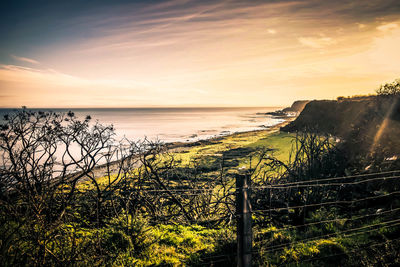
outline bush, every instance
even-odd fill
[[[395,81],[391,83],[387,83],[380,86],[380,88],[376,91],[378,96],[391,96],[400,95],[400,79],[396,79]]]

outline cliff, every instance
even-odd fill
[[[311,100],[296,100],[291,106],[291,107],[284,108],[282,111],[285,112],[301,112],[304,108],[310,101]]]
[[[321,100],[312,101],[306,104],[303,110],[295,120],[286,126],[281,128],[282,131],[292,132],[306,129],[310,131],[331,134],[347,140],[351,140],[352,144],[376,149],[378,147],[391,153],[400,153],[400,97],[396,96],[382,97],[375,96],[373,97],[352,99],[348,98],[339,101]]]
[[[292,107],[287,107],[281,110],[277,110],[272,112],[263,113],[266,115],[271,115],[275,117],[286,118],[295,116],[303,110],[306,104],[310,102],[309,100],[297,100],[299,101],[295,101],[291,106]]]

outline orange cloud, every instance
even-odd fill
[[[396,23],[386,23],[388,24],[383,24],[377,27],[378,30],[381,31],[387,31],[396,29],[400,26]]]
[[[32,64],[40,64],[40,62],[36,61],[36,60],[24,57],[14,56],[16,55],[11,55],[11,57],[19,61]]]
[[[393,21],[393,14],[382,14],[360,0],[357,10],[353,5],[340,5],[327,1],[290,1],[258,2],[228,1],[207,3],[202,1],[174,0],[157,5],[134,9],[128,5],[116,16],[93,14],[71,24],[75,28],[89,28],[83,38],[72,38],[56,44],[47,44],[33,51],[38,51],[25,58],[14,56],[19,66],[4,63],[0,68],[0,96],[15,96],[13,101],[5,97],[0,97],[0,106],[100,106],[114,107],[151,106],[284,106],[296,99],[311,98],[335,98],[339,95],[349,95],[373,92],[380,83],[398,77],[399,37],[398,21]],[[39,62],[30,58],[40,58],[40,69]]]
[[[318,49],[326,47],[331,45],[336,44],[336,40],[333,39],[329,37],[302,37],[298,38],[299,41],[302,45],[307,46],[313,48],[318,48]]]

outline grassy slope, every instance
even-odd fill
[[[292,143],[295,136],[294,134],[281,132],[274,130],[265,131],[259,131],[240,133],[224,137],[217,141],[192,147],[176,152],[176,156],[180,159],[183,166],[189,163],[192,158],[200,156],[221,157],[222,155],[231,160],[239,160],[237,167],[249,166],[248,153],[260,148],[268,148],[273,149],[274,155],[283,161],[288,161]],[[182,253],[171,253],[167,261],[171,263],[182,263],[182,259],[191,261],[194,266],[193,261],[196,262],[197,254],[203,259],[196,263],[200,266],[211,264],[204,261],[204,255],[215,255],[218,257],[212,260],[221,260],[218,255],[229,253],[226,249],[219,247],[218,243],[221,242],[228,244],[235,241],[234,228],[226,231],[225,240],[211,239],[201,241],[208,243],[195,248],[188,254]],[[180,243],[171,243],[170,245],[179,251]],[[221,228],[218,232],[223,231]],[[205,245],[208,249],[203,248]]]
[[[281,160],[287,161],[289,157],[289,153],[291,148],[291,144],[294,139],[295,134],[266,130],[264,131],[258,131],[234,134],[212,142],[184,149],[176,152],[176,156],[181,160],[181,164],[184,165],[188,164],[193,157],[204,156],[211,156],[220,157],[224,154],[228,159],[239,159],[239,166],[241,166],[248,164],[247,155],[259,148],[270,148],[274,150],[273,154]]]
[[[116,262],[121,265],[129,265],[128,262],[134,262],[139,266],[162,265],[177,266],[185,262],[192,266],[201,266],[208,264],[207,259],[214,260],[213,257],[223,254],[234,255],[235,247],[230,247],[235,241],[235,228],[208,229],[197,225],[185,226],[175,226],[159,224],[151,226],[144,221],[146,228],[146,234],[143,235],[143,245],[148,246],[142,254],[137,257],[132,257],[128,251],[117,253],[117,257]],[[189,147],[175,149],[174,155],[181,161],[180,165],[183,167],[189,164],[192,158],[205,156],[212,160],[219,158],[223,155],[230,160],[238,160],[239,164],[229,169],[235,171],[237,167],[249,166],[248,153],[260,148],[269,148],[274,150],[271,152],[281,160],[288,160],[291,144],[294,138],[294,134],[282,133],[275,129],[270,130],[239,133],[223,137],[216,140]],[[93,189],[89,181],[79,184],[81,190]],[[112,226],[108,229],[102,229],[107,233],[109,230],[113,234],[116,228]],[[102,177],[97,180],[106,183],[107,177]],[[212,176],[214,172],[204,173]],[[227,261],[234,261],[234,257]]]
[[[148,227],[145,243],[150,244],[143,254],[133,257],[126,253],[119,254],[117,262],[122,265],[129,265],[128,262],[135,262],[138,266],[160,265],[164,264],[172,266],[178,266],[184,263],[201,266],[207,265],[207,260],[219,260],[218,255],[231,254],[236,248],[231,246],[235,241],[235,228],[210,229],[194,225],[188,226],[156,224]],[[290,262],[335,254],[345,254],[352,248],[370,241],[367,236],[361,235],[357,239],[343,237],[323,238],[310,242],[297,242],[302,239],[311,236],[329,234],[348,229],[340,222],[320,226],[310,229],[305,233],[288,230],[273,231],[273,228],[254,228],[255,244],[255,249],[259,251],[258,264],[262,266],[268,263]],[[174,153],[181,162],[182,167],[186,166],[194,157],[205,156],[208,160],[213,161],[223,155],[230,160],[237,160],[238,164],[228,168],[234,170],[243,166],[248,166],[248,154],[259,148],[269,148],[274,149],[272,153],[282,161],[288,160],[295,134],[280,132],[275,130],[240,133],[213,140],[188,147],[177,148]],[[292,242],[297,244],[274,253],[263,252],[269,245]],[[331,219],[336,219],[335,214],[318,211],[312,216],[318,216],[309,222]],[[215,173],[211,172],[203,174],[213,177]],[[358,240],[363,238],[367,240],[362,242]],[[233,261],[234,257],[228,259]],[[333,262],[337,262],[330,258]]]

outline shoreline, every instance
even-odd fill
[[[213,137],[202,140],[195,141],[189,142],[175,142],[163,143],[167,148],[166,152],[178,153],[183,151],[187,149],[194,148],[199,146],[206,145],[215,144],[227,138],[244,136],[248,136],[255,133],[265,132],[265,134],[270,134],[279,131],[280,128],[286,125],[292,121],[296,119],[296,117],[285,118],[285,121],[279,123],[266,129],[255,130],[240,132],[236,132],[226,135]],[[103,177],[107,175],[107,168],[111,170],[110,171],[110,176],[116,173],[119,162],[120,163],[121,159],[110,162],[108,168],[106,163],[95,167],[92,171],[96,179]],[[87,181],[89,179],[83,179],[81,182]]]
[[[167,146],[168,150],[173,149],[183,148],[187,148],[214,143],[222,140],[226,138],[243,135],[247,135],[253,133],[257,133],[261,132],[270,133],[274,132],[278,130],[282,127],[286,125],[296,119],[296,117],[290,117],[286,118],[282,118],[285,120],[272,126],[268,126],[268,128],[263,129],[259,129],[246,131],[229,133],[229,134],[207,138],[201,140],[185,142],[181,141],[171,142],[167,142],[163,144]]]

